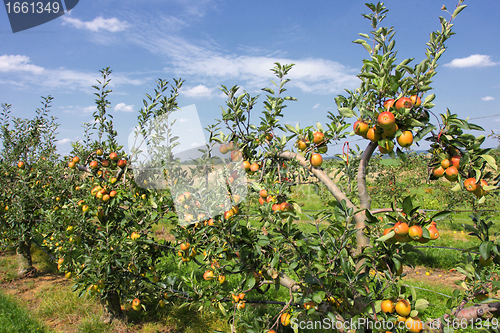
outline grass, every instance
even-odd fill
[[[49,333],[50,331],[45,327],[28,311],[18,304],[18,303],[13,297],[5,295],[0,289],[0,326],[3,333]]]

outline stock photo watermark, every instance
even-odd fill
[[[203,129],[195,105],[191,105],[172,112],[168,112],[149,121],[135,128],[128,138],[132,169],[138,185],[144,188],[161,190],[168,189],[172,197],[181,225],[203,222],[222,214],[226,217],[233,210],[235,206],[246,198],[248,190],[248,184],[241,151],[237,145],[233,143],[211,145],[206,142]],[[227,148],[221,150],[222,145]]]
[[[4,0],[4,3],[11,27],[13,33],[23,31],[43,24],[53,20],[63,15],[74,8],[78,4],[79,0],[46,0],[24,1],[20,1]]]

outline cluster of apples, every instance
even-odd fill
[[[393,314],[397,316],[397,322],[404,322],[406,328],[408,332],[417,333],[422,331],[424,326],[422,321],[417,317],[411,317],[410,314],[412,310],[411,305],[409,301],[405,299],[400,299],[395,302],[391,299],[387,299],[381,302],[381,309],[383,313],[389,314]]]
[[[180,249],[177,253],[179,257],[180,256],[182,260],[182,261],[187,262],[191,261],[191,259],[197,255],[197,251],[196,251],[193,246],[192,248],[189,242],[184,242],[180,244]]]
[[[413,107],[419,107],[421,104],[421,99],[417,95],[413,95],[410,97],[402,97],[397,100],[389,99],[384,102],[384,107],[386,110],[378,115],[377,124],[371,127],[368,123],[360,119],[355,122],[353,126],[354,132],[366,139],[379,144],[378,148],[381,154],[385,154],[394,150],[394,139],[396,134],[400,129],[396,123],[396,119],[394,113],[389,110],[394,109],[398,110],[405,109],[410,109]],[[401,134],[396,138],[399,145],[403,148],[409,147],[413,142],[413,133],[407,129],[401,129]]]
[[[310,164],[314,167],[320,167],[323,161],[322,154],[326,153],[328,149],[324,135],[324,133],[319,131],[313,132],[313,141],[314,145],[313,148],[314,152],[310,158]],[[305,138],[302,138],[297,141],[297,146],[299,150],[303,152],[307,150],[310,145],[309,143],[309,139]]]
[[[444,177],[451,182],[457,181],[460,166],[460,162],[461,156],[459,155],[455,155],[451,157],[441,160],[440,165],[433,169],[433,175],[438,178],[445,176]]]
[[[108,155],[109,160],[105,158],[101,158],[98,160],[92,160],[89,164],[90,169],[95,170],[99,168],[99,161],[101,166],[105,168],[112,167],[114,166],[114,162],[120,168],[125,168],[127,164],[126,160],[120,158],[116,152],[112,152]],[[104,154],[102,150],[103,149],[99,149],[97,150],[96,150],[95,154],[100,157]]]
[[[421,243],[426,243],[431,240],[435,240],[439,238],[439,233],[436,222],[432,221],[427,227],[429,234],[429,238],[423,237],[423,229],[421,225],[415,224],[409,227],[408,223],[402,221],[398,221],[393,227],[386,228],[383,233],[384,236],[388,234],[392,231],[394,231],[394,236],[386,241],[390,243],[401,242],[406,242],[415,241]]]
[[[293,212],[294,210],[293,205],[285,201],[286,202],[277,203],[273,203],[272,208],[273,213],[286,212]],[[275,202],[276,198],[275,196],[269,195],[267,190],[266,189],[262,189],[259,193],[259,204],[262,205],[266,203]]]
[[[479,182],[474,178],[469,178],[465,180],[464,181],[464,186],[467,191],[472,192],[475,196],[479,198],[485,195],[488,192],[483,188],[489,184],[483,179],[482,178]]]

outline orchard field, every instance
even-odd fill
[[[118,140],[108,99],[113,72],[107,67],[94,87],[97,107],[93,122],[83,124],[83,139],[73,143],[70,156],[60,156],[56,149],[57,119],[51,116],[52,96],[44,97],[33,118],[16,118],[13,106],[2,103],[0,173],[2,185],[0,201],[0,324],[3,332],[316,332],[499,332],[500,303],[498,223],[500,216],[498,191],[500,151],[483,147],[485,130],[449,110],[435,111],[431,84],[456,18],[466,7],[461,0],[447,18],[440,17],[441,27],[430,34],[423,59],[396,59],[394,28],[381,25],[388,11],[382,3],[367,4],[370,32],[353,41],[368,52],[359,73],[360,87],[334,98],[338,109],[328,114],[329,123],[304,128],[281,124],[288,103],[300,103],[286,93],[289,73],[295,65],[276,63],[270,72],[271,86],[261,90],[265,96],[253,96],[237,86],[220,88],[227,98],[220,117],[207,127],[209,142],[194,159],[181,160],[174,153],[180,139],[171,133],[180,110],[176,100],[184,82],[181,78],[169,82],[159,79],[153,93],[147,94],[137,118],[132,147],[127,152]],[[330,147],[344,144],[344,151],[333,159],[324,158]],[[414,151],[426,140],[430,148],[422,154]]]

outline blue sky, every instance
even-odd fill
[[[127,137],[136,123],[137,115],[146,93],[153,94],[157,79],[184,78],[185,82],[179,98],[179,106],[195,105],[203,128],[220,116],[220,107],[225,101],[217,87],[239,85],[254,96],[272,80],[271,68],[275,62],[296,64],[290,75],[289,94],[297,98],[285,111],[284,122],[304,126],[327,122],[327,111],[336,109],[333,99],[345,89],[358,87],[358,80],[355,76],[367,54],[362,46],[351,43],[359,32],[369,32],[369,22],[359,14],[369,12],[362,1],[285,1],[157,0],[108,0],[103,1],[81,1],[69,14],[37,27],[13,34],[5,11],[0,9],[0,102],[12,104],[13,116],[32,117],[40,104],[40,96],[54,96],[53,113],[60,123],[58,148],[61,154],[68,154],[71,149],[70,142],[83,138],[81,123],[91,121],[95,106],[92,86],[99,77],[99,70],[109,66],[113,70],[110,100],[120,143],[127,145]],[[473,121],[485,128],[487,135],[493,131],[500,134],[500,36],[500,2],[496,0],[465,1],[468,6],[456,19],[454,30],[457,34],[449,40],[433,85],[436,98],[434,112],[441,113],[448,108],[462,117],[481,118]],[[423,58],[429,33],[439,28],[438,15],[449,16],[440,9],[444,3],[452,12],[456,2],[449,0],[389,0],[384,2],[390,11],[384,25],[395,26],[399,60],[414,56],[419,63]],[[330,149],[329,153],[339,153],[343,143]],[[351,143],[365,144],[356,137],[349,137]],[[487,146],[497,146],[497,141],[488,139]]]

